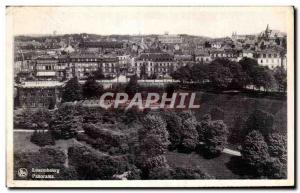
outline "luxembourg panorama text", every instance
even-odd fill
[[[91,105],[91,101],[85,101],[86,105],[98,106],[102,108],[108,109],[113,108],[125,108],[126,110],[131,108],[136,107],[140,109],[194,109],[200,108],[200,104],[195,104],[196,93],[174,93],[170,94],[166,93],[136,93],[132,96],[126,93],[118,93],[106,92],[101,95],[100,100],[94,100]]]

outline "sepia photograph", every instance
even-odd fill
[[[294,6],[225,7],[174,6],[6,6],[6,101],[7,187],[128,187],[133,188],[212,187],[295,187],[294,71]]]

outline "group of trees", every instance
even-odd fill
[[[171,143],[169,147],[171,149],[177,149],[183,152],[190,152],[196,150],[196,148],[200,146],[203,154],[208,154],[217,155],[222,152],[225,147],[227,143],[227,139],[229,135],[228,129],[225,123],[221,120],[212,120],[210,114],[205,115],[201,121],[197,121],[194,114],[190,111],[177,114],[173,112],[167,112],[164,116],[167,124],[167,128],[169,132],[170,136],[169,138]]]
[[[275,179],[281,179],[287,177],[287,149],[286,136],[278,133],[273,133],[269,134],[266,139],[258,130],[253,130],[244,138],[244,142],[242,144],[242,150],[241,152],[243,161],[246,163],[249,168],[249,171],[252,171],[251,175],[258,177],[263,177]]]
[[[103,92],[104,90],[102,85],[96,81],[96,79],[92,76],[90,76],[85,82],[82,86],[80,84],[77,78],[78,77],[75,77],[69,80],[64,87],[62,93],[62,102],[70,102],[77,101],[83,99],[90,99],[99,97]]]
[[[286,172],[287,145],[286,136],[280,133],[274,129],[273,124],[273,115],[261,110],[255,110],[249,117],[243,125],[245,126],[245,130],[241,136],[242,140],[242,148],[241,152],[243,161],[249,168],[252,173],[250,174],[257,177],[276,178],[286,178]]]
[[[179,80],[182,82],[189,82],[193,81],[202,84],[209,83],[213,87],[217,89],[242,89],[247,87],[245,86],[253,86],[260,90],[262,88],[266,91],[273,91],[275,90],[285,92],[286,90],[286,70],[282,67],[277,67],[273,70],[271,70],[267,67],[259,66],[256,60],[248,58],[244,58],[238,62],[228,60],[228,59],[218,58],[208,64],[195,64],[192,66],[185,66],[178,69],[170,75],[175,79]]]

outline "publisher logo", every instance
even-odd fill
[[[23,178],[27,177],[28,173],[27,169],[25,168],[19,168],[18,172],[18,176],[22,178]]]

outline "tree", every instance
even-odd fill
[[[257,175],[261,175],[264,173],[264,169],[268,160],[269,160],[270,156],[268,150],[268,146],[264,139],[263,135],[257,130],[253,130],[246,136],[242,144],[242,148],[241,152],[242,158],[245,163],[251,167],[250,170],[255,169]]]
[[[202,64],[196,64],[191,67],[191,77],[193,81],[201,82],[202,83],[206,80],[208,79],[208,65]]]
[[[139,165],[143,172],[145,176],[148,176],[150,170],[156,167],[168,167],[166,159],[164,155],[170,142],[169,142],[168,138],[169,138],[168,132],[166,128],[166,124],[160,116],[157,115],[147,114],[143,121],[143,128],[138,131],[139,140],[140,144],[140,148],[138,154],[137,164]]]
[[[130,80],[126,86],[125,91],[128,95],[129,97],[133,97],[138,91],[139,93],[139,87],[138,80],[137,76],[132,76],[130,79]]]
[[[194,150],[198,144],[198,133],[196,128],[198,124],[198,123],[193,112],[191,111],[188,111],[184,112],[180,112],[179,115],[181,118],[182,122],[181,135],[181,139],[180,150],[184,152],[190,152]]]
[[[85,83],[84,84],[82,90],[84,98],[88,99],[95,98],[99,97],[103,92],[103,86],[96,82],[96,81],[93,77],[89,77]]]
[[[81,87],[76,76],[68,81],[63,89],[62,94],[62,102],[69,102],[76,101],[81,99]]]
[[[266,137],[271,133],[274,131],[273,124],[274,120],[274,116],[271,114],[265,111],[261,110],[255,110],[249,117],[246,122],[246,128],[243,135],[244,136],[246,135],[253,130],[257,130],[261,132],[262,133],[264,137]]]
[[[173,84],[167,84],[165,88],[165,92],[167,93],[167,97],[170,98],[171,98],[176,89],[176,86]]]
[[[270,158],[267,162],[265,168],[265,169],[264,176],[265,174],[268,178],[275,179],[286,179],[287,177],[287,169],[286,164],[282,163],[279,158]]]
[[[49,110],[45,109],[38,109],[38,110],[32,113],[27,121],[31,122],[32,125],[36,125],[33,127],[37,127],[34,129],[40,130],[44,130],[48,129],[49,125],[52,120],[52,114]]]
[[[239,89],[244,88],[247,84],[247,77],[248,79],[246,72],[245,72],[240,64],[241,63],[239,63],[232,61],[228,63],[229,68],[232,76],[232,81],[231,79],[230,87],[234,89]]]
[[[208,128],[208,126],[211,121],[211,115],[209,114],[205,114],[202,118],[202,120],[198,123],[196,127],[198,134],[199,141],[200,143],[204,143],[206,137],[205,134],[206,136],[206,131]]]
[[[265,69],[265,84],[264,86],[266,91],[273,91],[278,90],[278,87],[277,82],[273,74],[273,71],[269,70],[270,69]]]
[[[284,92],[286,91],[287,85],[287,73],[285,69],[283,68],[285,67],[276,67],[274,70],[274,77],[277,82],[278,86],[278,90]]]
[[[105,74],[104,76],[103,71],[101,67],[99,67],[94,73],[93,71],[93,76],[96,80],[100,80],[105,78]]]
[[[269,153],[271,157],[273,157],[277,158],[284,164],[286,164],[287,160],[287,141],[286,136],[283,135],[278,133],[273,133],[269,135],[267,139]]]
[[[164,118],[166,122],[166,127],[169,133],[169,137],[170,143],[169,148],[172,149],[176,149],[181,143],[182,122],[182,120],[180,116],[179,116],[174,112],[167,112],[165,113],[164,114]]]
[[[78,174],[79,180],[111,180],[115,174],[121,174],[129,170],[131,166],[126,156],[110,156],[102,153],[86,146],[80,145],[74,145],[76,146],[69,147],[68,151],[69,165],[74,167]]]
[[[188,81],[188,82],[192,80],[192,75],[191,71],[192,71],[190,66],[186,65],[188,66],[185,66],[178,68],[175,72],[171,73],[171,77],[176,80],[180,80],[178,81],[183,82]]]
[[[262,86],[266,92],[267,91],[271,89],[276,89],[277,87],[276,81],[272,73],[268,68],[260,66],[259,66],[255,68],[254,72],[255,76],[253,80],[253,84],[255,87],[260,89]]]
[[[212,155],[221,153],[227,144],[227,140],[229,133],[229,132],[225,123],[221,120],[216,120],[214,121],[210,121],[205,130],[205,136],[204,143],[204,147],[207,152],[207,153],[214,154]]]
[[[213,177],[204,172],[201,169],[197,168],[193,168],[177,167],[173,169],[172,168],[171,173],[172,179],[180,179],[178,180],[187,179],[213,179]]]
[[[241,64],[242,69],[245,73],[245,79],[246,85],[249,85],[254,84],[254,80],[256,75],[255,72],[256,67],[258,67],[258,65],[257,60],[250,58],[244,57],[243,59],[239,61],[240,66]]]
[[[190,152],[194,150],[198,144],[198,133],[196,127],[197,122],[195,122],[192,118],[188,118],[190,119],[183,120],[182,125],[182,141],[180,146],[180,150],[186,152]]]
[[[77,114],[77,109],[76,111],[75,107],[69,106],[62,106],[54,113],[54,117],[50,123],[49,126],[54,137],[58,139],[63,138],[70,138],[74,137],[77,133],[77,131],[81,130],[82,126],[82,122],[83,120],[81,115]]]
[[[227,65],[230,61],[226,59],[225,59],[220,58],[216,59],[209,64],[208,74],[209,78],[209,80],[211,83],[215,88],[227,88],[231,82],[233,77],[233,76],[228,65]]]

